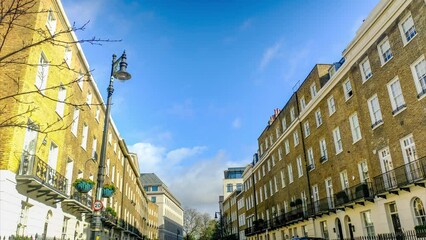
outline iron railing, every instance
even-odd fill
[[[30,177],[35,179],[39,181],[43,184],[64,194],[67,195],[68,182],[67,178],[66,178],[38,157],[39,156],[29,154],[28,152],[24,151],[22,157],[20,166],[18,174],[21,178],[22,176],[26,177]]]
[[[92,208],[93,198],[92,196],[87,193],[81,193],[77,191],[74,191],[70,198],[77,201],[78,202],[89,208]]]
[[[374,198],[374,194],[372,186],[373,185],[369,182],[365,182],[352,187],[346,189],[339,192],[334,195],[336,208],[342,206],[346,204],[352,203],[358,200],[365,199],[372,199]]]

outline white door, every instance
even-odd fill
[[[312,188],[313,200],[314,202],[315,212],[316,214],[319,210],[319,196],[318,185],[314,185]]]
[[[382,171],[383,175],[384,185],[385,189],[388,189],[393,188],[397,186],[397,183],[395,173],[393,170],[393,165],[392,160],[389,149],[390,148],[386,147],[385,148],[379,151],[379,157]]]
[[[66,173],[65,177],[66,177],[68,182],[67,185],[67,194],[70,195],[71,193],[72,178],[73,168],[74,162],[70,159],[68,159],[66,167]]]

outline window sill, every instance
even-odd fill
[[[380,126],[384,124],[383,120],[381,119],[377,121],[371,125],[372,130],[374,130]]]
[[[417,99],[420,100],[426,97],[426,89],[422,89],[422,90],[419,94],[418,92]]]
[[[353,143],[353,145],[360,141],[362,138],[362,137],[354,141],[353,141],[352,145]]]
[[[367,81],[371,79],[373,75],[372,74],[367,78],[366,79],[363,75],[362,80],[362,84],[366,83]]]
[[[381,59],[381,67],[383,67],[395,57],[393,56],[390,58],[385,62],[382,61],[385,61]]]
[[[417,30],[416,33],[411,39],[407,41],[405,35],[403,37],[403,48],[409,44],[418,34],[417,35]]]
[[[338,155],[344,151],[342,150],[341,149],[338,153],[337,151],[335,155]]]
[[[394,110],[392,111],[392,115],[395,117],[396,116],[402,112],[407,108],[406,104],[404,104],[398,107]]]
[[[345,94],[345,102],[348,102],[353,96],[353,92],[350,96],[346,96]]]

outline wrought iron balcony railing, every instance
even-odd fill
[[[374,194],[372,186],[373,185],[369,182],[365,182],[367,183],[362,183],[352,187],[346,189],[335,194],[334,199],[335,197],[335,203],[336,207],[338,207],[353,203],[360,200],[365,199],[369,200],[374,198]]]
[[[68,180],[62,175],[37,156],[29,154],[28,152],[24,151],[22,155],[19,171],[17,177],[17,181],[23,180],[28,181],[33,183],[27,185],[33,187],[34,191],[39,190],[43,187],[45,187],[57,193],[57,194],[46,192],[46,188],[42,190],[48,194],[45,194],[57,199],[62,200],[66,198],[67,194]]]
[[[403,165],[394,169],[374,177],[374,185],[376,194],[382,194],[388,192],[396,191],[404,188],[411,184],[414,184],[422,182],[426,179],[426,157],[423,157],[409,163]]]

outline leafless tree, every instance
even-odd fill
[[[46,20],[52,13],[59,17],[59,13],[51,9],[44,9],[40,7],[40,0],[0,0],[0,82],[1,86],[0,95],[0,129],[13,127],[26,128],[28,124],[28,118],[41,109],[34,101],[38,98],[44,101],[60,102],[67,105],[79,108],[83,110],[87,107],[86,100],[69,95],[64,99],[60,100],[52,94],[46,94],[62,88],[71,88],[82,81],[90,81],[91,70],[80,71],[72,68],[63,60],[59,62],[48,62],[49,67],[58,69],[60,71],[71,71],[76,77],[64,81],[60,84],[43,87],[36,87],[30,88],[24,86],[28,83],[23,79],[23,70],[30,68],[38,68],[41,66],[38,60],[34,61],[30,56],[31,50],[37,47],[63,48],[64,49],[83,43],[94,45],[101,45],[106,42],[115,42],[120,40],[103,39],[95,37],[79,40],[75,37],[73,37],[76,32],[84,31],[88,22],[80,26],[63,24],[52,32],[46,27],[37,27],[36,20],[42,16],[46,16]],[[61,118],[36,124],[39,126],[36,130],[45,134],[66,129],[72,124],[72,121],[64,121],[64,119],[73,117],[66,115]],[[19,108],[15,107],[20,104]]]

